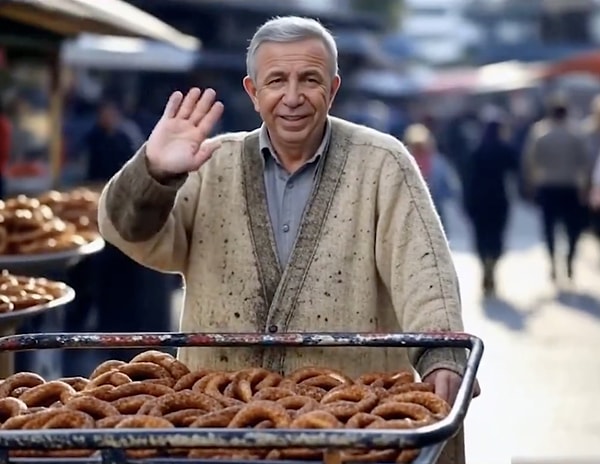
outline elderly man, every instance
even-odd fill
[[[206,138],[224,110],[212,89],[174,92],[148,141],[108,184],[101,197],[99,217],[102,235],[138,262],[162,271],[182,273],[187,281],[181,327],[184,331],[290,332],[299,331],[459,331],[463,329],[458,284],[448,246],[424,182],[414,162],[401,143],[392,137],[327,115],[340,85],[335,41],[329,32],[314,20],[286,16],[266,22],[253,37],[247,53],[247,72],[243,85],[264,123],[258,130]],[[465,356],[464,350],[437,349],[385,350],[362,348],[316,348],[312,349],[182,349],[179,357],[192,367],[236,369],[245,366],[261,366],[281,372],[308,365],[334,366],[354,375],[369,371],[393,371],[413,365],[438,394],[453,402],[459,384]],[[447,462],[463,461],[459,446],[454,451]]]

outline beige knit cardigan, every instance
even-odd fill
[[[389,135],[332,117],[332,138],[303,217],[301,227],[288,264],[283,268],[279,265],[266,202],[257,131],[220,135],[221,146],[206,164],[176,185],[162,185],[149,176],[143,147],[106,186],[100,198],[99,223],[103,237],[141,264],[163,271],[183,273],[186,285],[181,325],[182,331],[283,332],[306,331],[383,332],[406,331],[459,331],[463,329],[458,284],[448,245],[424,182],[414,162],[401,143]],[[390,371],[413,366],[423,375],[440,366],[460,372],[464,364],[464,351],[437,349],[327,348],[315,347],[306,349],[294,349],[182,348],[179,357],[192,368],[238,369],[247,366],[261,366],[283,372],[307,365],[323,365],[339,368],[354,376],[367,371]]]

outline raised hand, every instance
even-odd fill
[[[207,141],[208,136],[223,113],[223,104],[215,100],[216,94],[213,89],[207,89],[203,91],[197,88],[192,88],[185,97],[181,92],[177,91],[171,95],[165,107],[164,113],[154,128],[148,140],[146,147],[146,154],[150,174],[158,179],[164,179],[197,170],[209,159],[218,147],[218,143]]]

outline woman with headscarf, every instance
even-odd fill
[[[498,115],[489,118],[484,127],[481,139],[478,145],[470,155],[463,187],[464,203],[465,210],[472,224],[476,252],[483,269],[483,280],[482,285],[485,296],[493,295],[495,291],[495,274],[496,266],[504,250],[504,238],[509,212],[509,198],[507,192],[506,183],[509,173],[516,171],[518,164],[517,152],[504,138],[505,127]]]

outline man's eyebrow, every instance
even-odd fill
[[[316,69],[312,69],[310,70],[304,71],[300,73],[300,77],[302,78],[313,77],[323,78],[323,73],[320,71]]]
[[[275,70],[268,72],[265,77],[267,78],[278,77],[284,76],[286,74],[281,70]]]

